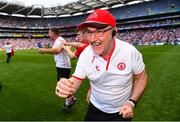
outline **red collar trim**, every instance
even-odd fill
[[[109,65],[111,57],[115,49],[116,45],[114,38],[113,41],[113,48],[109,56],[107,61],[106,70],[108,70]]]

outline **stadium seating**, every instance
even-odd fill
[[[180,21],[179,17],[180,9],[180,2],[177,0],[153,0],[155,1],[145,2],[141,3],[132,5],[126,5],[122,7],[108,9],[115,17],[117,21],[118,32],[117,37],[132,44],[155,44],[155,42],[161,41],[165,42],[169,44],[175,44],[180,41],[179,34],[179,25]],[[75,30],[76,26],[84,20],[88,14],[84,14],[79,16],[66,17],[56,18],[29,18],[19,17],[0,15],[0,48],[4,44],[5,40],[13,40],[16,44],[17,40],[22,41],[22,45],[26,45],[23,43],[29,43],[30,40],[31,42],[30,46],[27,45],[22,47],[18,45],[18,49],[24,49],[23,47],[29,49],[36,46],[35,42],[36,43],[38,39],[48,40],[48,28],[53,27],[61,28],[60,29],[61,36],[65,37],[68,41],[74,40],[75,34]],[[164,37],[159,35],[159,34],[164,35]],[[170,37],[166,40],[165,37]]]

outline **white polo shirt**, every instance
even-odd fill
[[[11,53],[12,52],[11,48],[12,50],[13,45],[6,45],[3,47],[6,51],[6,53]]]
[[[132,92],[133,78],[133,74],[139,74],[144,70],[145,66],[143,62],[142,56],[140,52],[133,46],[123,41],[118,40],[120,39],[115,39],[114,42],[114,49],[110,56],[110,57],[107,61],[100,56],[95,54],[92,49],[90,45],[82,52],[78,61],[75,72],[74,71],[73,77],[79,79],[85,79],[86,77],[90,80],[91,88],[92,92],[91,93],[90,100],[92,104],[102,111],[103,111],[107,113],[114,113],[119,112],[120,108],[124,102],[128,100],[130,97]]]
[[[62,51],[58,54],[54,54],[54,58],[56,65],[56,67],[63,68],[71,68],[71,64],[70,59],[66,51],[64,50],[60,50]],[[59,47],[60,46],[62,42],[66,42],[65,39],[61,38],[63,37],[58,37],[55,41],[53,46],[51,47],[54,48]]]

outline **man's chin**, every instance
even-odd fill
[[[96,50],[93,50],[93,52],[97,55],[101,55],[101,52]]]

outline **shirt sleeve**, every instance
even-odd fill
[[[59,37],[58,40],[60,42],[60,46],[62,42],[66,42],[66,41],[63,37]]]
[[[88,45],[89,44],[83,44],[79,47],[78,47],[74,53],[75,56],[78,57],[79,57],[82,52]]]
[[[145,66],[144,62],[143,61],[142,54],[135,48],[132,58],[133,57],[132,61],[133,59],[132,65],[133,63],[133,72],[135,75],[139,74],[144,70]]]
[[[61,46],[62,41],[63,42],[67,42],[66,41],[64,38],[60,37],[58,37],[58,38],[55,42],[53,48],[55,48],[59,46]]]

